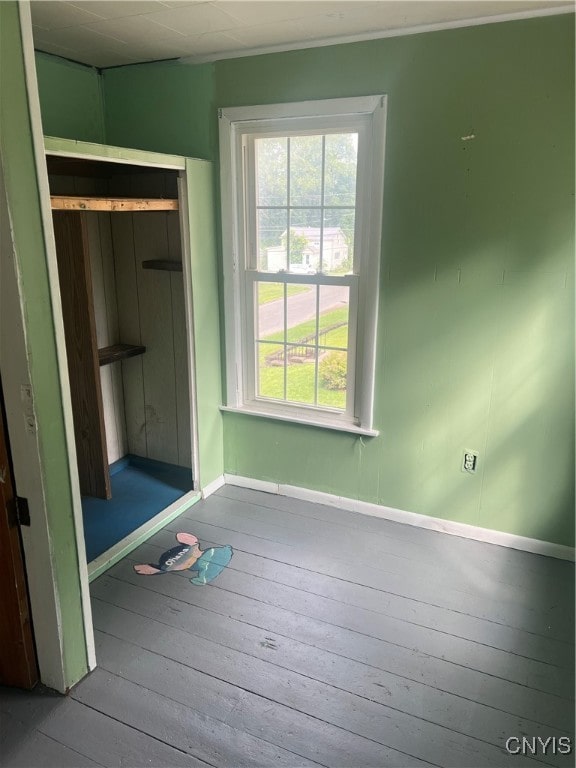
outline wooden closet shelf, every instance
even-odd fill
[[[146,351],[146,347],[140,345],[118,344],[98,349],[99,361],[100,366],[106,365],[111,363],[142,354]]]
[[[183,269],[181,261],[169,260],[161,260],[147,260],[142,262],[142,266],[144,269],[148,269],[170,271],[175,271],[182,272]]]
[[[146,211],[179,210],[179,201],[175,199],[143,198],[95,197],[65,196],[51,195],[51,206],[53,210],[78,211],[96,211],[123,212]]]

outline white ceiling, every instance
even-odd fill
[[[275,50],[286,50],[398,34],[437,26],[460,26],[482,20],[498,20],[574,10],[574,0],[523,1],[422,0],[249,0],[32,0],[31,5],[35,48],[99,68],[173,58],[184,58],[194,63]]]

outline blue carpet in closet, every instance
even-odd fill
[[[82,502],[85,542],[88,563],[192,489],[193,485],[191,469],[130,455],[128,455],[110,466],[112,497],[110,501],[84,496]]]

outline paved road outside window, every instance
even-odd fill
[[[316,293],[315,286],[311,286],[310,290],[291,296],[287,298],[289,318],[292,318],[291,326],[302,323],[314,318],[316,313]],[[259,325],[258,338],[264,338],[273,333],[283,330],[283,299],[277,299],[259,307],[258,313],[259,319]],[[322,286],[320,292],[320,314],[345,305],[348,299],[348,288],[340,286]]]

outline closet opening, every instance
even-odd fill
[[[74,428],[88,571],[94,576],[118,558],[113,554],[133,547],[178,513],[186,499],[196,496],[198,488],[192,364],[192,335],[186,244],[179,192],[179,170],[48,154],[47,159]]]

